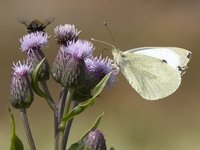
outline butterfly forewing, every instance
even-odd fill
[[[125,54],[127,53],[131,53],[144,55],[156,58],[161,60],[165,62],[169,65],[176,69],[180,72],[184,71],[187,67],[187,63],[188,63],[191,57],[191,52],[187,50],[181,48],[173,47],[142,47],[140,48],[131,49],[129,50],[124,52]]]
[[[159,59],[148,56],[147,56],[140,54],[130,53],[126,51],[126,52],[123,53],[123,57],[119,56],[115,58],[119,62],[118,66],[119,64],[120,69],[125,77],[131,85],[144,99],[151,100],[155,100],[163,98],[171,94],[176,91],[176,90],[179,86],[181,81],[181,76],[178,70],[177,70],[166,63]]]

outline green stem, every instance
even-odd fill
[[[71,103],[73,96],[75,90],[73,88],[69,88],[66,101],[65,107],[64,114],[67,114],[69,111]]]
[[[52,98],[47,85],[46,82],[47,81],[40,81],[40,83],[43,89],[43,92],[47,95],[46,100],[48,104],[53,111],[54,115],[54,148],[55,150],[59,150],[59,134],[58,127],[59,123],[58,120],[59,122],[58,113],[58,109],[53,99],[54,98]]]
[[[46,100],[48,104],[53,111],[57,110],[56,104],[55,103],[52,97],[51,96],[50,91],[49,93],[48,87],[46,83],[46,81],[40,81],[40,83],[43,89],[43,92],[47,95]]]
[[[58,114],[57,110],[55,111],[54,112],[54,150],[60,150],[59,145],[59,137],[60,139],[59,134],[58,125],[59,127],[58,118]]]
[[[25,130],[29,145],[31,150],[36,150],[36,149],[32,135],[28,120],[27,113],[26,114],[26,109],[21,109],[21,115]]]
[[[68,92],[66,87],[63,87],[60,97],[58,109],[58,122],[60,123],[63,116],[64,111],[65,107],[66,100],[67,94]]]
[[[71,128],[73,121],[74,118],[73,118],[68,121],[70,122],[68,122],[66,127],[64,131],[62,145],[62,150],[66,150],[68,139]],[[77,106],[78,106],[79,102],[78,101],[74,101],[73,109],[74,108]]]

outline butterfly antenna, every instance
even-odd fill
[[[97,40],[93,38],[90,39],[93,41],[95,41],[101,43],[106,44],[110,46],[114,49],[116,49],[115,46],[107,42],[99,40]]]
[[[115,45],[115,39],[113,35],[112,34],[112,33],[109,28],[106,21],[103,22],[103,23],[107,30],[108,30],[108,34],[109,33],[112,40]]]
[[[115,39],[111,31],[108,26],[106,21],[103,22],[105,23],[103,23],[107,30],[114,44],[115,46],[116,44],[115,43]]]

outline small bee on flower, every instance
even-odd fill
[[[18,21],[23,24],[27,27],[27,32],[29,33],[36,32],[40,32],[40,31],[44,32],[44,29],[55,20],[53,17],[49,17],[51,18],[47,18],[42,21],[41,21],[37,19],[31,21],[23,18],[17,18]]]

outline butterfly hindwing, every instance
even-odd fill
[[[118,60],[120,69],[125,77],[133,88],[145,99],[150,100],[155,100],[163,98],[171,94],[176,91],[176,90],[179,86],[181,81],[181,76],[178,70],[177,70],[169,65],[165,62],[159,59],[148,56],[147,56],[140,54],[131,53],[127,51],[123,53],[123,57],[116,58],[120,60]]]

